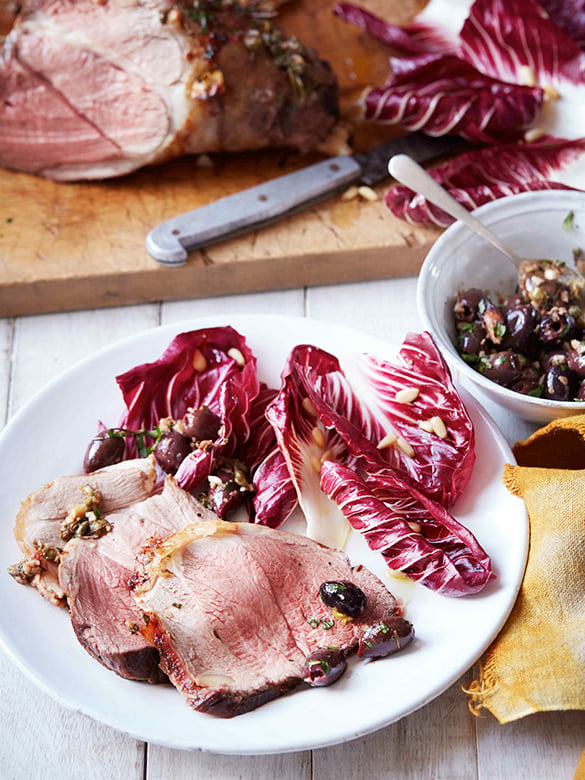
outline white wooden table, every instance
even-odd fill
[[[503,727],[489,714],[476,719],[468,711],[461,685],[473,679],[473,669],[428,706],[379,732],[343,745],[309,752],[259,757],[236,757],[172,750],[142,743],[62,707],[33,685],[0,651],[0,780],[72,779],[139,780],[214,778],[329,780],[344,778],[394,778],[402,780],[539,780],[572,780],[585,740],[585,713],[542,713]],[[91,352],[121,338],[163,324],[213,314],[271,314],[302,316],[349,325],[399,344],[407,330],[421,330],[415,303],[416,280],[411,278],[230,297],[26,317],[0,321],[0,407],[4,422],[52,378]],[[497,409],[489,408],[510,443],[530,433],[530,427]],[[12,523],[14,518],[3,517],[1,522]]]

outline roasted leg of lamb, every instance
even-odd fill
[[[262,4],[241,4],[227,0],[26,0],[13,28],[0,51],[0,165],[62,181],[113,177],[185,154],[249,150],[282,145],[305,152],[317,147],[329,134],[338,119],[337,84],[330,67],[294,38],[288,38],[273,24]]]

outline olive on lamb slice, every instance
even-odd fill
[[[412,642],[415,634],[413,624],[398,615],[393,615],[382,621],[378,622],[366,628],[359,639],[358,656],[362,658],[381,658],[398,652]]]
[[[316,687],[321,687],[329,685],[336,681],[345,672],[347,664],[345,656],[343,652],[337,648],[321,648],[308,655],[305,661],[304,680],[310,685]]]
[[[154,450],[154,454],[156,461],[162,470],[169,474],[175,474],[183,460],[191,453],[191,442],[189,438],[173,428],[163,433]]]
[[[319,589],[319,595],[324,604],[341,615],[350,619],[354,619],[360,616],[366,608],[367,600],[365,593],[356,585],[349,581],[328,581],[322,583]]]
[[[120,462],[124,459],[125,449],[125,440],[123,435],[114,429],[108,429],[101,432],[94,437],[89,444],[84,457],[83,467],[85,473],[91,473],[105,467],[113,465]]]

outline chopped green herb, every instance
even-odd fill
[[[324,630],[328,630],[334,626],[334,621],[331,621],[321,620],[321,626]]]
[[[178,609],[181,609],[183,605],[181,605],[183,604],[178,602],[174,602],[173,601],[172,606]]]
[[[572,229],[575,215],[573,211],[570,211],[567,215],[563,221],[562,226],[565,231],[569,231]]]
[[[308,617],[307,622],[312,628],[316,628],[318,627],[320,622],[318,618],[309,618]]]
[[[144,613],[143,614],[143,618],[145,625],[147,625],[148,626],[150,622],[150,617],[148,614]]]

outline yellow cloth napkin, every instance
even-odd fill
[[[555,421],[516,445],[514,453],[520,465],[505,467],[504,483],[511,492],[525,500],[530,522],[530,547],[526,570],[518,599],[506,624],[485,655],[478,678],[468,688],[470,709],[477,713],[485,707],[503,724],[539,711],[585,709],[585,416]]]

